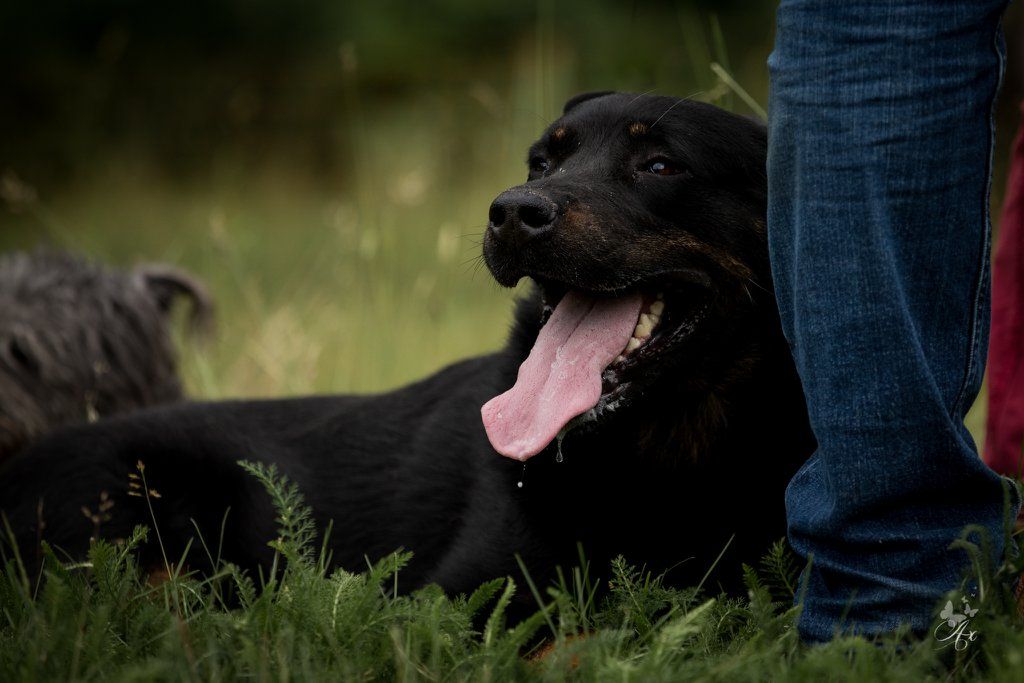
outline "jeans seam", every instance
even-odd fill
[[[991,256],[991,218],[990,203],[995,143],[995,124],[996,106],[1005,71],[1005,49],[1000,39],[1002,35],[1002,19],[997,22],[993,38],[993,47],[998,63],[998,77],[989,102],[989,147],[987,155],[986,188],[983,200],[983,219],[984,223],[982,247],[972,309],[968,354],[964,377],[953,406],[953,414],[960,414],[969,389],[973,383],[973,376],[976,370],[978,348],[980,341],[980,329],[984,323],[981,319],[983,309],[982,298],[985,292],[985,278],[989,271],[989,260]]]

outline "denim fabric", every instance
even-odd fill
[[[885,633],[904,623],[919,633],[931,629],[934,603],[959,583],[968,560],[964,551],[947,549],[966,524],[986,526],[997,554],[1002,552],[1004,500],[1002,479],[984,465],[962,420],[980,388],[988,336],[990,231],[988,205],[993,138],[992,107],[1002,74],[1003,52],[1000,18],[1006,0],[867,1],[823,2],[783,0],[778,11],[775,49],[769,59],[771,86],[769,126],[769,238],[776,293],[784,326],[804,387],[818,450],[788,485],[786,500],[790,541],[800,555],[813,557],[799,627],[804,640],[825,641],[838,632]]]

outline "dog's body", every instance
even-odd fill
[[[142,265],[129,270],[107,268],[63,252],[41,251],[33,253],[14,252],[0,255],[0,462],[39,436],[58,427],[182,399],[171,335],[170,315],[173,304],[179,298],[190,302],[193,325],[207,325],[213,308],[202,284],[186,272],[161,264]]]
[[[334,520],[329,543],[335,563],[353,570],[400,547],[415,553],[399,577],[404,589],[435,581],[450,593],[467,592],[489,578],[517,573],[516,553],[539,583],[551,579],[554,566],[576,564],[578,543],[599,572],[616,553],[680,582],[699,580],[734,535],[723,565],[734,569],[784,533],[782,488],[813,447],[797,378],[773,308],[764,237],[764,133],[760,125],[703,105],[673,99],[619,95],[577,97],[534,149],[530,181],[495,200],[484,252],[495,279],[507,285],[529,274],[540,286],[519,304],[510,341],[503,351],[455,364],[416,384],[383,395],[186,404],[62,430],[16,458],[0,475],[0,503],[27,553],[39,536],[37,501],[43,497],[44,537],[75,555],[83,553],[94,525],[78,511],[106,490],[116,503],[100,533],[117,538],[150,518],[145,500],[124,495],[137,460],[145,462],[147,482],[162,495],[151,501],[168,555],[175,558],[198,527],[212,548],[225,518],[222,557],[248,568],[268,562],[275,517],[260,484],[235,464],[240,458],[277,464],[299,486],[321,521]],[[612,302],[630,297],[660,320],[608,366],[597,368],[602,394],[590,408],[557,424],[559,439],[533,449],[507,445],[501,419],[550,429],[550,415],[516,418],[515,406],[533,398],[520,384],[543,378],[557,403],[577,399],[582,390],[547,368],[548,335],[569,329],[551,369],[578,351],[587,361],[595,341],[572,338]],[[582,323],[567,326],[561,320],[576,302],[583,300]],[[689,170],[680,173],[670,157],[684,157]],[[203,554],[192,551],[189,566],[202,566]],[[727,587],[736,575],[721,574],[719,581]]]

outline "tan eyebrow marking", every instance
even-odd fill
[[[567,135],[567,131],[565,127],[558,127],[552,134],[552,138],[556,141],[561,141]]]
[[[630,124],[628,128],[629,134],[635,136],[639,136],[644,134],[648,131],[648,127],[646,124],[639,122],[635,122]]]

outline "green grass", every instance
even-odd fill
[[[898,635],[874,641],[846,636],[820,647],[801,646],[794,630],[793,594],[799,591],[798,567],[780,542],[756,569],[747,568],[748,599],[706,595],[698,588],[673,590],[619,558],[612,563],[609,590],[598,600],[585,563],[563,575],[568,578],[543,592],[527,578],[497,577],[469,595],[448,598],[434,585],[408,595],[396,595],[392,587],[408,556],[396,553],[358,574],[328,568],[328,558],[317,547],[311,517],[299,491],[272,468],[240,462],[267,487],[278,512],[273,568],[257,578],[221,561],[211,577],[175,572],[176,558],[166,558],[169,581],[151,586],[133,559],[140,543],[159,543],[159,535],[140,528],[122,544],[94,543],[87,562],[68,565],[50,552],[44,582],[33,581],[7,547],[0,576],[0,681],[192,681],[196,680],[359,681],[578,681],[780,680],[821,681],[1019,680],[1024,659],[1024,638],[1009,595],[997,583],[1020,567],[981,568],[987,590],[971,626],[981,637],[960,652],[939,648],[934,639],[908,640]],[[538,612],[522,623],[507,624],[504,611],[516,590],[528,590],[538,599]],[[218,543],[203,538],[198,545],[216,562]],[[142,466],[134,481],[148,494]]]

